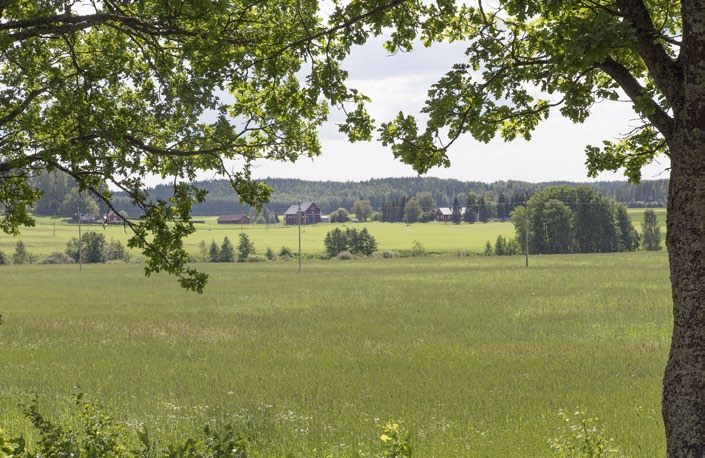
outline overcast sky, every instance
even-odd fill
[[[622,102],[601,103],[593,109],[593,114],[586,123],[576,125],[564,119],[556,112],[536,130],[531,141],[516,141],[508,143],[498,140],[485,144],[474,141],[469,135],[454,144],[450,152],[451,168],[433,168],[427,176],[486,182],[509,179],[536,182],[560,180],[577,181],[588,181],[584,150],[587,144],[599,145],[602,140],[616,138],[636,124],[630,104]],[[381,39],[356,50],[346,64],[350,77],[350,84],[372,98],[369,110],[377,123],[390,120],[401,110],[408,114],[418,114],[428,90],[453,64],[462,61],[464,49],[461,45],[447,45],[391,56],[381,47]],[[359,181],[374,178],[416,176],[412,168],[395,160],[390,150],[381,146],[378,142],[349,144],[332,123],[320,130],[323,154],[313,160],[306,158],[293,163],[258,162],[254,175],[256,178],[277,177],[297,178],[314,180]],[[643,179],[668,178],[668,162],[665,158],[643,170]],[[625,180],[622,174],[602,173],[598,180]]]

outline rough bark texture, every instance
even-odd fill
[[[674,308],[674,327],[670,354],[664,378],[662,408],[667,437],[668,457],[705,457],[705,5],[700,1],[684,1],[682,5],[684,24],[683,48],[680,55],[684,71],[682,106],[674,107],[675,129],[669,144],[672,164],[668,206],[667,237]]]

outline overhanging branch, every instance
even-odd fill
[[[663,91],[671,106],[678,106],[682,103],[683,95],[683,74],[682,69],[675,59],[671,58],[664,47],[659,43],[662,36],[655,27],[648,9],[643,0],[617,0],[617,5],[625,20],[635,28],[636,50],[646,65],[657,86]]]
[[[597,67],[608,75],[624,90],[627,95],[635,104],[646,107],[645,111],[645,116],[661,133],[668,141],[673,131],[673,120],[663,108],[651,98],[648,92],[632,74],[621,64],[610,57],[597,66]]]

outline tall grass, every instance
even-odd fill
[[[0,268],[4,325],[0,332],[0,426],[11,431],[29,431],[18,404],[38,393],[42,409],[60,417],[65,414],[76,384],[92,398],[108,403],[109,410],[133,427],[144,422],[155,437],[173,438],[195,430],[214,417],[229,420],[252,437],[254,456],[280,456],[290,451],[295,456],[364,456],[379,439],[378,423],[397,418],[410,432],[416,456],[547,456],[548,442],[562,424],[557,412],[583,406],[599,418],[624,451],[631,456],[663,456],[664,444],[659,408],[660,384],[671,326],[667,267],[664,253],[642,253],[532,257],[530,269],[523,268],[523,258],[446,257],[310,262],[300,274],[293,263],[202,265],[212,276],[205,295],[183,292],[166,276],[144,277],[138,265],[89,265],[81,271],[71,266],[12,266]]]

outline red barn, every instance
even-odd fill
[[[217,223],[220,224],[250,224],[251,221],[248,215],[242,214],[236,215],[222,215],[218,218]]]
[[[321,209],[313,202],[302,202],[300,205],[300,224],[304,225],[313,224],[321,223]],[[299,204],[294,204],[289,207],[284,214],[285,216],[285,225],[295,225],[299,224],[299,220],[297,217],[299,210]]]

